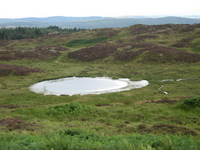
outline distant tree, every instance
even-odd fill
[[[11,40],[26,39],[35,38],[43,36],[49,34],[47,33],[58,32],[64,34],[76,32],[83,30],[85,30],[86,29],[71,28],[67,28],[63,29],[57,26],[50,26],[46,28],[29,27],[24,27],[8,28],[0,28],[0,40]]]
[[[57,26],[51,26],[47,27],[47,29],[57,30],[61,29]]]

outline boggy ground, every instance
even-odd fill
[[[158,149],[198,149],[199,145],[200,129],[200,109],[182,105],[182,102],[187,98],[195,97],[199,96],[200,76],[198,42],[200,39],[200,32],[199,25],[164,25],[152,26],[136,25],[130,27],[119,29],[106,29],[82,31],[77,33],[26,40],[0,41],[0,54],[1,71],[0,90],[1,94],[0,101],[0,137],[1,141],[0,148],[7,146],[11,149],[8,144],[16,143],[21,146],[17,149],[24,149],[44,146],[43,149],[63,149],[64,145],[68,145],[67,149],[77,149],[83,147],[86,149],[102,149],[101,144],[105,146],[112,145],[106,149],[117,146],[119,150],[120,145],[129,149],[135,147],[142,150],[142,146]],[[140,80],[144,79],[149,81],[149,85],[146,87],[123,92],[94,95],[55,96],[51,95],[46,96],[29,91],[29,86],[40,81],[75,76],[100,77],[105,76],[115,78],[129,78],[132,80]],[[67,44],[78,39],[85,39],[71,47],[67,46]],[[165,79],[173,79],[174,81],[161,82]],[[5,59],[7,54],[13,57],[11,59]],[[14,73],[24,71],[26,73]],[[168,94],[162,92],[166,90]],[[92,142],[96,145],[91,146]],[[161,86],[163,90],[159,90]]]

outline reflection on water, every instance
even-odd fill
[[[144,80],[138,81],[131,81],[128,79],[123,78],[117,79],[116,80],[106,77],[98,77],[94,78],[86,77],[72,77],[70,78],[65,78],[40,82],[31,86],[30,90],[36,93],[41,93],[45,95],[58,95],[56,96],[63,95],[73,95],[78,94],[82,95],[89,94],[98,94],[115,92],[124,91],[136,88],[141,88],[148,85],[148,81]]]

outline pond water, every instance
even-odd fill
[[[113,79],[106,77],[98,77],[94,78],[86,77],[72,77],[68,78],[65,78],[40,82],[35,84],[30,87],[30,90],[36,93],[41,93],[45,95],[58,95],[56,96],[65,95],[73,95],[78,94],[82,95],[91,94],[97,94],[108,93],[124,91],[137,88],[141,88],[148,85],[148,81],[144,80],[138,81],[131,81],[127,78]]]

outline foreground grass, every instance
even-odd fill
[[[156,64],[152,65],[137,63],[121,63],[101,63],[97,62],[93,63],[54,62],[48,63],[47,62],[15,61],[14,63],[18,65],[23,65],[34,68],[45,69],[45,72],[39,73],[33,73],[28,76],[11,76],[1,77],[1,106],[12,105],[18,106],[17,108],[11,109],[5,107],[1,107],[0,124],[5,124],[1,127],[1,149],[125,149],[181,149],[179,150],[189,149],[194,150],[199,148],[199,138],[200,108],[181,107],[181,102],[188,97],[195,97],[199,96],[199,64],[176,64],[172,65],[164,64]],[[133,80],[147,79],[150,83],[147,87],[116,93],[112,93],[97,95],[89,95],[59,96],[36,94],[29,91],[28,87],[36,82],[49,79],[64,77],[70,76],[88,76],[92,77],[101,76],[107,76],[115,78],[129,78]],[[165,79],[186,79],[179,81],[169,81],[161,82]],[[6,122],[8,118],[15,121],[18,119],[18,123]],[[166,90],[169,94],[163,94]],[[73,108],[73,111],[69,111],[69,109]]]
[[[174,149],[179,150],[198,150],[200,145],[200,141],[195,140],[192,136],[186,136],[186,137],[174,135],[168,135],[156,136],[148,134],[143,135],[139,134],[135,134],[128,136],[121,135],[108,137],[103,135],[99,135],[92,133],[82,132],[79,130],[65,130],[60,132],[56,134],[48,134],[43,136],[35,135],[22,135],[20,136],[16,134],[8,134],[0,137],[1,142],[0,144],[0,148],[6,150],[11,150],[9,149],[18,150],[27,150],[25,149],[34,150],[47,150],[51,149],[58,150],[63,150],[70,149],[68,150],[77,149],[88,149],[103,150],[101,149],[110,150],[122,150],[126,149],[131,150],[157,150],[155,149],[164,150],[170,150]]]

